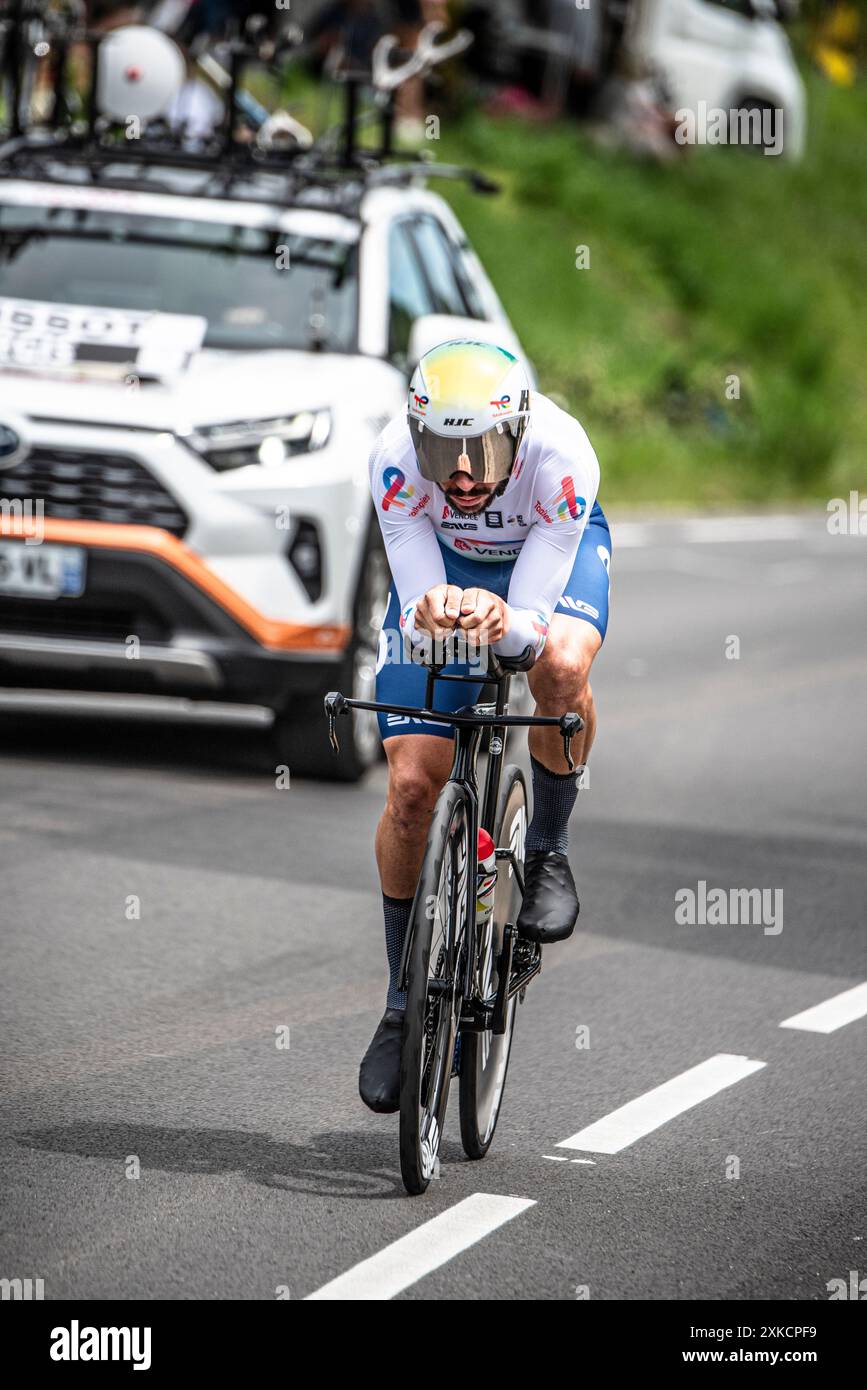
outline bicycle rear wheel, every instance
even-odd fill
[[[506,1005],[505,1033],[496,1036],[492,1031],[461,1031],[460,1122],[463,1148],[469,1158],[480,1159],[486,1154],[492,1141],[500,1111],[508,1068],[516,1013],[516,1000],[513,996]],[[490,1004],[496,997],[499,981],[497,967],[503,947],[506,923],[515,924],[521,904],[521,895],[512,866],[507,860],[498,860],[498,874],[493,910],[479,945],[476,994]],[[516,765],[508,765],[504,770],[493,835],[496,846],[512,849],[519,864],[523,867],[527,817],[527,799],[523,775]]]
[[[410,922],[411,946],[407,978],[407,1001],[403,1027],[400,1093],[400,1160],[404,1186],[414,1196],[425,1191],[434,1173],[445,1118],[462,995],[466,925],[469,902],[470,863],[467,806],[462,787],[450,782],[443,788],[436,805]]]

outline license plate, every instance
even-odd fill
[[[82,594],[85,586],[86,552],[80,547],[46,544],[27,545],[24,541],[0,542],[0,594],[39,598],[77,597]]]

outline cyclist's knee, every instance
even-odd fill
[[[430,816],[439,793],[448,775],[452,759],[452,743],[441,738],[417,736],[391,739],[387,742],[386,749],[389,765],[388,801],[393,813],[402,823],[413,823]]]
[[[555,618],[542,656],[531,674],[531,688],[536,700],[552,707],[555,713],[567,708],[580,711],[589,707],[593,698],[589,678],[594,658],[601,644],[601,638],[593,626],[580,620]]]

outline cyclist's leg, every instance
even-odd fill
[[[387,801],[376,833],[376,854],[383,894],[396,898],[412,898],[420,869],[431,818],[437,797],[448,776],[452,761],[453,747],[451,740],[414,733],[388,737],[385,746],[388,768]]]
[[[389,777],[386,806],[377,831],[376,850],[383,893],[391,898],[411,899],[415,889],[434,805],[451,767],[453,748],[453,726],[424,721],[414,716],[379,713],[378,718],[388,764]],[[428,671],[408,659],[398,626],[399,606],[396,591],[392,588],[381,634],[377,670],[376,701],[419,708],[424,706]],[[449,713],[477,699],[483,683],[441,682],[435,686],[434,708]],[[451,673],[468,673],[468,667],[454,665],[444,668]]]
[[[604,516],[598,508],[585,529],[573,569],[550,626],[544,651],[528,677],[539,715],[558,716],[568,709],[580,713],[586,722],[582,737],[573,740],[572,756],[577,764],[586,762],[595,732],[596,716],[589,676],[592,663],[603,641],[607,625],[611,539]],[[529,738],[533,786],[533,814],[526,835],[525,893],[517,925],[519,934],[541,943],[563,940],[571,934],[578,914],[578,897],[567,856],[569,821],[578,791],[577,773],[570,773],[565,762],[559,729],[533,729]]]
[[[572,572],[552,618],[545,649],[528,677],[539,715],[557,715],[567,710],[578,712],[585,721],[585,729],[573,742],[572,755],[577,765],[586,763],[595,736],[596,711],[589,679],[592,664],[603,643],[608,625],[611,536],[604,515],[597,507],[584,533]],[[566,773],[561,737],[557,729],[531,729],[528,742],[531,754],[536,761],[555,773]]]

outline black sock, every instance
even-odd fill
[[[533,815],[528,827],[525,846],[526,850],[555,851],[566,854],[568,846],[568,823],[577,795],[578,770],[561,774],[553,773],[531,756],[533,795]]]
[[[406,994],[399,989],[399,979],[400,965],[413,899],[393,898],[383,894],[383,904],[385,924],[386,949],[389,968],[389,982],[387,998],[387,1008],[403,1010],[406,1006]]]

